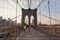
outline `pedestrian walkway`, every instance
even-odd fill
[[[22,31],[20,35],[15,39],[18,40],[60,40],[60,38],[58,38],[49,34],[46,33],[39,30],[37,30],[31,27],[29,27],[26,31]]]

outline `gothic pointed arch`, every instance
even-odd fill
[[[23,9],[22,7],[22,21],[21,19],[22,23],[22,24],[25,23],[24,19],[25,21],[25,16],[28,15],[29,24],[30,26],[30,18],[32,14],[34,17],[34,23],[35,21],[34,25],[37,25],[37,9]]]

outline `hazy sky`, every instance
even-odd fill
[[[16,0],[0,0],[0,16],[4,16],[2,17],[4,18],[8,19],[6,18],[11,18],[11,19],[15,17],[16,15]],[[60,19],[60,0],[50,0],[50,9],[51,17],[58,19]],[[39,15],[40,12],[41,14],[49,16],[48,7],[47,1],[49,0],[47,0],[44,2],[39,6],[37,12],[38,18],[38,20],[40,16]],[[21,15],[21,7],[27,9],[28,9],[28,0],[18,0],[19,2],[18,6],[17,7],[17,14],[20,15]],[[31,6],[30,4],[31,8],[32,9],[33,9],[37,8],[37,7],[41,1],[42,0],[31,0]],[[41,16],[42,18],[42,24],[44,22],[48,24],[49,21],[46,21],[49,20],[48,18]],[[20,22],[21,17],[22,16],[18,17],[18,21]],[[55,16],[56,13],[56,18]],[[46,20],[44,20],[45,18]],[[19,6],[19,4],[20,4],[20,5]],[[22,6],[22,4],[23,4],[23,5]],[[54,22],[55,22],[55,21],[54,20]]]

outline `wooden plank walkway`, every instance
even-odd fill
[[[49,34],[46,33],[39,30],[37,30],[31,27],[29,27],[26,31],[22,31],[19,35],[20,36],[17,36],[16,40],[60,40],[60,38],[58,38]]]

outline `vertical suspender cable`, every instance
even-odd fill
[[[51,19],[50,8],[50,4],[49,0],[48,0],[48,4],[49,16],[50,24],[51,26]]]
[[[28,0],[28,9],[31,8],[31,0]]]
[[[30,1],[30,9],[31,7],[31,0]]]
[[[56,14],[57,16],[56,11],[56,0],[55,2],[55,18],[57,18],[57,17]],[[58,22],[56,21],[55,21],[56,23]]]
[[[28,10],[30,7],[30,0],[28,0]]]
[[[28,10],[29,8],[29,0],[28,1]]]
[[[16,0],[16,24],[17,22],[17,5],[18,1]]]
[[[7,1],[7,17],[8,17],[8,0]],[[8,23],[7,24],[8,26]],[[7,19],[8,19],[8,18],[7,18]]]
[[[40,26],[41,24],[41,10],[40,12]]]
[[[7,1],[7,17],[8,15],[8,0]]]
[[[17,6],[18,0],[16,0],[16,26],[17,28]],[[16,28],[16,33],[17,33],[17,29]]]
[[[4,19],[4,8],[6,7],[3,6],[3,17]],[[4,1],[3,0],[3,4],[4,5]]]

